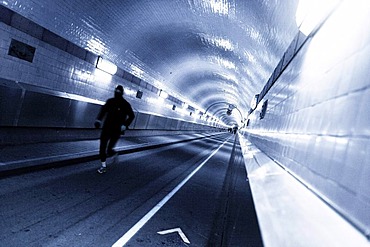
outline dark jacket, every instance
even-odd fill
[[[121,126],[123,125],[127,127],[131,124],[135,116],[131,106],[123,97],[117,97],[108,99],[106,103],[102,107],[97,117],[98,120],[101,121],[105,118],[103,126],[103,130],[117,131],[117,132],[121,130]]]

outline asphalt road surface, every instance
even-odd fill
[[[228,133],[203,139],[119,156],[117,162],[109,166],[106,174],[99,174],[95,171],[100,165],[99,160],[64,167],[45,170],[0,179],[0,246],[124,246],[251,246],[256,247],[263,246],[239,144],[236,136]]]

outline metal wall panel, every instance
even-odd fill
[[[94,104],[80,101],[72,100],[71,99],[71,103],[70,107],[66,121],[66,127],[83,128],[89,128],[93,127],[94,122],[100,110],[101,106],[99,105]]]
[[[18,110],[22,102],[22,90],[19,88],[6,86],[2,83],[1,85],[0,83],[0,126],[11,126],[18,121]]]
[[[138,113],[135,118],[136,118],[135,124],[134,128],[137,129],[146,129],[148,124],[150,115],[148,114],[142,113]]]
[[[177,130],[178,128],[178,126],[179,120],[173,119],[171,123],[170,129],[173,130]]]
[[[47,95],[40,93],[27,91],[24,98],[20,114],[20,117],[18,122],[18,126],[33,126],[46,127],[50,126],[57,127],[66,127],[66,117],[68,113],[70,104],[70,100],[68,99]]]
[[[160,124],[164,122],[162,121],[160,116],[151,115],[150,117],[150,121],[149,119],[148,124],[146,128],[149,129],[160,129],[162,128],[163,130],[163,124]]]

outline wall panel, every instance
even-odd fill
[[[34,126],[45,127],[49,126],[58,127],[66,127],[66,118],[69,108],[70,104],[70,100],[64,98],[60,98],[35,92],[27,91],[25,94],[19,117],[18,126]]]
[[[337,210],[366,234],[370,233],[370,171],[369,167],[370,161],[369,149],[370,145],[370,109],[369,105],[370,91],[369,66],[370,48],[370,35],[361,31],[370,29],[370,22],[362,23],[360,19],[350,17],[348,11],[349,7],[353,9],[361,16],[369,12],[369,4],[367,9],[349,2],[345,0],[322,26],[314,36],[310,37],[296,56],[263,99],[268,99],[269,103],[265,119],[259,119],[260,105],[250,116],[250,125],[244,132],[252,142],[264,152],[280,163],[299,179],[315,191]]]
[[[5,82],[7,81],[4,80],[0,81],[0,125],[7,126],[11,126],[18,121],[19,109],[22,102],[22,90],[18,87],[15,86],[11,87],[6,86]]]
[[[93,124],[99,112],[101,107],[100,105],[84,102],[83,101],[71,100],[71,102],[70,106],[66,120],[66,127],[72,128],[86,128],[93,127]]]

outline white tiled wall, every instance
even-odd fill
[[[86,61],[57,48],[8,25],[0,21],[0,58],[1,62],[0,71],[0,77],[8,80],[17,81],[34,86],[42,88],[46,88],[58,92],[64,92],[85,97],[103,102],[108,98],[113,96],[114,87],[119,84],[123,85],[127,94],[124,95],[132,104],[135,111],[171,117],[198,123],[204,123],[201,119],[194,119],[188,115],[184,116],[178,111],[172,111],[173,102],[168,102],[164,105],[150,101],[150,98],[157,99],[158,97],[152,92],[148,90],[117,76],[109,76],[100,70],[96,69],[94,65]],[[32,63],[7,55],[12,38],[37,48]],[[144,97],[140,99],[135,98],[136,90],[144,91]]]
[[[262,101],[268,99],[268,107],[265,119],[259,120],[258,110],[251,114],[251,123],[246,132],[252,142],[291,171],[304,182],[311,186],[324,198],[366,233],[370,234],[370,97],[370,4],[366,1],[344,1],[340,6],[321,28],[305,45]]]
[[[34,85],[48,88],[63,92],[67,92],[93,98],[98,97],[95,95],[100,95],[100,99],[107,98],[110,88],[105,84],[94,80],[94,73],[95,69],[93,65],[75,57],[50,45],[43,42],[5,24],[0,21],[1,51],[0,56],[2,63],[0,74],[1,78],[20,81]],[[13,38],[36,48],[34,59],[32,63],[7,55],[10,43]],[[114,87],[115,83],[110,81],[111,87]],[[86,76],[77,76],[82,74]]]

